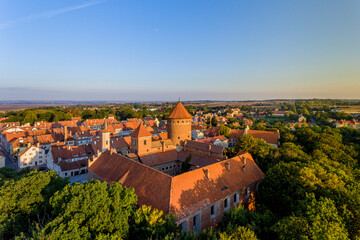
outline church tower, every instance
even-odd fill
[[[103,119],[105,120],[104,128],[101,133],[101,142],[102,152],[105,152],[106,150],[110,150],[110,131],[108,130],[107,119]]]
[[[191,140],[191,129],[192,117],[185,108],[179,101],[174,108],[168,117],[167,122],[167,124],[168,138],[172,140],[173,144],[176,146],[180,146],[183,142],[185,140]]]

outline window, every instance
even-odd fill
[[[211,218],[214,218],[216,215],[216,205],[212,205],[211,208]]]
[[[234,195],[234,202],[236,205],[239,201],[239,195],[240,194],[236,193]]]
[[[43,156],[39,156],[40,160],[42,157]]]
[[[145,146],[147,142],[145,141],[147,140],[144,140],[144,144]]]
[[[67,173],[65,173],[65,176],[67,176]]]
[[[230,199],[228,198],[224,200],[224,209],[227,210],[230,208]]]
[[[40,160],[39,163],[42,163],[42,160]]]
[[[164,171],[164,168],[162,168],[162,171]]]
[[[246,198],[249,198],[250,194],[250,192],[249,188],[246,188]]]

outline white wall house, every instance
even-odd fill
[[[29,144],[27,147],[18,154],[18,166],[19,168],[34,167],[42,165],[46,166],[46,158],[45,149],[41,148],[38,146],[33,146]]]

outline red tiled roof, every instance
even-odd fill
[[[250,154],[243,154],[245,155],[239,156],[197,169],[178,175],[172,178],[171,193],[170,212],[174,213],[179,220],[199,210],[204,207],[209,205],[227,196],[232,193],[260,180],[264,177],[264,174],[256,164]],[[247,158],[245,169],[245,172],[243,169],[244,164],[241,157]],[[227,170],[226,166],[226,162],[229,162],[230,166],[230,171]],[[205,173],[205,169],[209,171],[209,178],[206,177]],[[225,186],[227,188],[223,190]]]
[[[275,144],[275,145],[278,144],[278,132],[265,131],[255,130],[248,130],[248,134],[254,137],[254,138],[263,139],[266,143]]]
[[[192,117],[185,108],[180,102],[178,102],[168,117],[168,119],[191,119]]]
[[[131,139],[131,137],[113,137],[109,140],[111,140],[112,146],[116,149],[126,147],[130,147]]]
[[[226,160],[222,161],[172,177],[142,164],[117,154],[112,154],[108,151],[100,156],[88,169],[103,180],[110,184],[118,182],[127,187],[133,187],[138,197],[138,203],[141,205],[150,205],[155,208],[162,210],[166,213],[172,212],[176,215],[177,219],[181,219],[227,196],[236,191],[243,189],[247,186],[257,182],[263,178],[264,174],[256,164],[250,154],[245,154]],[[244,169],[243,157],[246,159],[246,164]],[[208,170],[209,176],[205,176],[205,170]],[[231,169],[226,168],[227,161]]]
[[[155,208],[163,210],[167,214],[169,211],[170,194],[171,184],[171,177],[168,175],[125,157],[116,154],[112,154],[108,151],[106,151],[89,167],[89,171],[94,173],[103,180],[110,184],[118,182],[127,187],[133,187],[138,198],[138,203],[141,205],[150,205]]]
[[[141,137],[145,137],[152,136],[152,134],[147,130],[143,124],[140,124],[138,128],[137,127],[133,133],[131,133],[131,136],[136,138]]]

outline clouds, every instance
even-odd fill
[[[27,22],[38,20],[38,19],[49,18],[59,15],[89,7],[95,5],[103,3],[107,1],[108,0],[97,0],[93,1],[74,6],[59,9],[47,11],[42,12],[42,13],[31,15],[24,17],[11,20],[6,22],[0,23],[0,29],[4,29],[9,28],[15,25]]]

